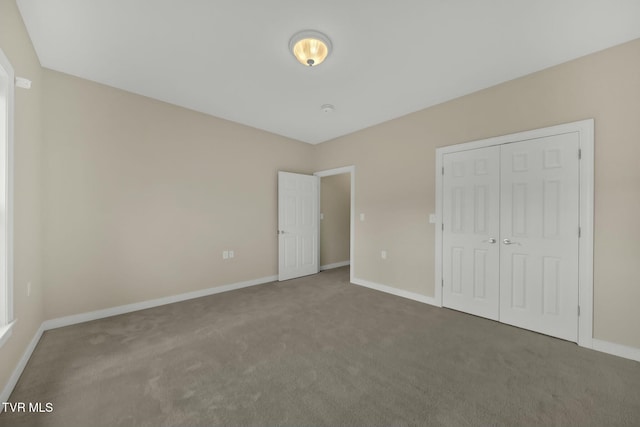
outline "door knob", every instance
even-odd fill
[[[489,238],[488,240],[484,240],[483,242],[487,242],[491,244],[494,244],[498,241],[494,238]]]
[[[506,245],[510,245],[514,244],[517,245],[521,245],[521,244],[517,242],[513,242],[509,239],[505,238],[504,240],[503,238],[503,244]]]

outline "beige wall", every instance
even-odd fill
[[[356,221],[355,277],[430,296],[434,296],[434,226],[428,223],[428,214],[435,211],[435,147],[453,144],[589,118],[595,118],[595,195],[594,338],[640,348],[640,335],[634,325],[640,325],[640,311],[636,308],[640,297],[640,228],[638,221],[640,214],[640,77],[640,39],[503,84],[316,146],[317,169],[327,169],[348,164],[356,165],[356,213],[366,213],[366,222]],[[380,260],[381,249],[387,249],[388,260]]]
[[[350,195],[351,175],[348,173],[344,174],[334,175],[321,178],[321,211],[324,217],[320,223],[320,266],[348,261],[350,260],[350,207],[351,199]]]
[[[41,186],[42,133],[41,118],[42,71],[14,1],[8,0],[0,0],[0,47],[13,65],[16,75],[32,80],[33,84],[30,90],[16,89],[15,112],[14,167],[14,316],[17,321],[12,335],[0,350],[0,390],[4,387],[18,362],[43,320],[43,282],[41,272],[42,255]],[[26,286],[29,281],[32,285],[31,296],[27,297]]]
[[[45,94],[44,99],[46,140],[44,173],[46,196],[45,234],[46,318],[54,318],[273,275],[277,274],[277,170],[312,173],[312,146],[223,120],[49,70],[44,71]],[[235,250],[235,259],[223,261],[222,250]]]

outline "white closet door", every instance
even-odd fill
[[[572,341],[577,341],[578,321],[579,160],[578,156],[579,142],[578,132],[559,135],[503,145],[501,149],[500,302],[500,321],[509,324]]]
[[[499,240],[500,150],[498,146],[447,154],[444,156],[443,211],[443,305],[447,307],[484,317],[497,320],[499,315]]]

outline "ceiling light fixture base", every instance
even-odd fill
[[[331,113],[335,111],[335,107],[333,105],[329,104],[324,104],[320,107],[323,112],[327,114]]]

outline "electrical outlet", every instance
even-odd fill
[[[365,215],[364,213],[360,213],[360,221],[365,221]]]
[[[381,253],[381,258],[383,259],[387,259],[387,252],[386,250],[382,250]]]
[[[229,258],[229,251],[225,250],[222,254],[222,258],[226,260],[227,259]]]
[[[235,255],[233,250],[229,250],[228,253],[229,251],[229,258],[234,258]]]
[[[322,213],[320,213],[320,220],[324,220],[324,214]]]

